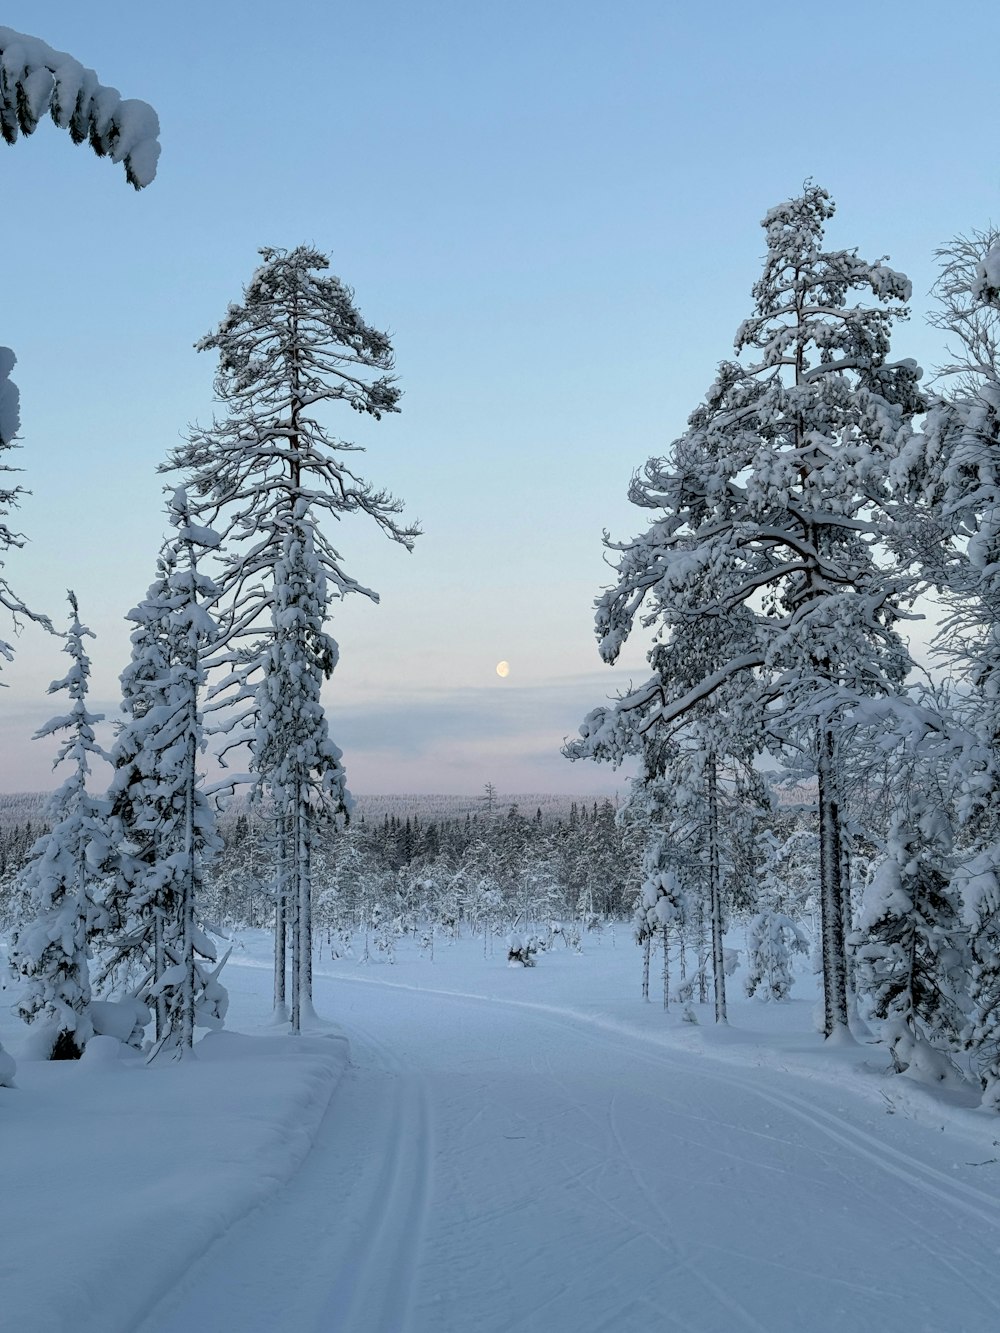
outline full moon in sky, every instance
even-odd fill
[[[496,667],[496,672],[499,677],[508,677],[510,670],[510,664],[505,660],[498,663]]]

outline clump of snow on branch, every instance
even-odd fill
[[[31,135],[47,112],[58,127],[68,130],[73,143],[88,141],[96,154],[124,165],[127,181],[138,191],[154,180],[160,151],[158,117],[152,107],[142,100],[122,99],[117,89],[100,84],[96,74],[67,53],[57,51],[40,39],[0,26],[0,134],[8,144],[14,144],[20,134]]]

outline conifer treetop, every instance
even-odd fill
[[[34,733],[34,740],[65,731],[69,733],[60,746],[53,767],[71,758],[75,765],[75,776],[69,781],[82,783],[83,775],[89,772],[88,754],[107,760],[109,756],[97,742],[94,727],[104,719],[104,714],[91,714],[86,705],[91,665],[85,646],[85,639],[95,637],[94,633],[80,621],[76,594],[71,590],[66,593],[70,608],[70,625],[64,636],[64,650],[71,657],[71,665],[64,676],[51,682],[47,692],[51,694],[66,691],[72,701],[70,713],[52,718]]]
[[[285,536],[304,511],[312,517],[316,553],[333,595],[361,592],[377,602],[377,594],[357,582],[345,572],[341,556],[317,521],[324,512],[336,519],[357,511],[369,515],[391,540],[411,549],[420,527],[400,521],[402,502],[363,479],[347,461],[360,447],[333,434],[321,418],[324,405],[346,402],[354,411],[377,418],[398,410],[399,391],[392,376],[393,357],[388,335],[369,326],[355,306],[351,289],[327,272],[329,260],[313,247],[303,245],[291,250],[268,248],[259,251],[264,261],[245,288],[243,303],[232,305],[217,330],[197,343],[199,350],[216,350],[220,358],[214,387],[227,414],[207,428],[195,427],[161,467],[161,471],[184,471],[192,513],[218,529],[224,547],[222,589],[241,588],[233,614],[238,636],[246,622],[243,593],[256,612],[262,607],[253,590],[272,568]]]
[[[258,251],[263,261],[247,284],[242,304],[231,304],[217,330],[198,341],[197,350],[218,350],[220,360],[215,389],[222,400],[255,409],[292,400],[302,410],[322,401],[345,400],[354,410],[380,418],[383,412],[398,412],[399,389],[391,374],[395,362],[388,335],[368,325],[354,304],[354,291],[333,274],[327,274],[330,259],[309,245],[292,248],[264,247]],[[364,373],[371,370],[384,372],[374,379]]]

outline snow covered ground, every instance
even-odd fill
[[[208,1037],[188,1065],[151,1066],[111,1056],[104,1038],[80,1066],[21,1061],[15,1090],[0,1090],[0,1135],[4,1148],[0,1202],[0,1326],[37,1331],[335,1330],[339,1333],[586,1333],[658,1330],[886,1330],[971,1333],[999,1328],[1000,1121],[886,1072],[883,1052],[872,1046],[826,1051],[810,1029],[811,996],[777,1006],[739,1000],[735,983],[731,1030],[687,1023],[639,1000],[639,953],[622,930],[578,955],[560,946],[531,969],[508,969],[500,949],[484,960],[481,939],[438,945],[434,961],[403,945],[394,965],[322,958],[317,965],[316,1008],[349,1034],[351,1063],[335,1026],[296,1040],[269,1029],[268,938],[246,933],[226,970],[234,1033]],[[0,1039],[18,1055],[20,1034],[3,1006]]]

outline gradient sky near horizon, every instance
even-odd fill
[[[145,593],[165,526],[159,464],[189,422],[211,418],[214,357],[192,349],[240,296],[262,246],[310,242],[328,254],[370,323],[392,331],[403,411],[377,424],[347,414],[342,433],[367,447],[362,473],[400,496],[426,532],[410,556],[355,519],[334,536],[350,574],[382,594],[378,607],[358,597],[333,609],[342,660],[324,698],[355,792],[481,792],[609,793],[624,788],[622,773],[562,759],[558,748],[590,708],[644,675],[649,631],[638,632],[615,671],[600,664],[592,633],[593,596],[608,580],[601,529],[628,538],[646,524],[624,496],[631,473],[681,431],[748,310],[764,244],[758,220],[812,176],[839,204],[827,241],[890,259],[914,279],[913,320],[899,327],[893,349],[931,369],[944,358],[939,335],[925,325],[938,244],[999,217],[995,84],[986,54],[998,48],[1000,13],[994,3],[703,4],[576,0],[262,4],[255,0],[76,3],[7,0],[0,20],[73,55],[126,95],[149,100],[161,117],[163,154],[155,183],[135,195],[122,173],[45,121],[31,139],[0,147],[3,276],[0,339],[17,353],[26,498],[17,519],[31,544],[6,559],[9,581],[32,604],[63,624],[68,586],[93,630],[93,705],[113,715],[129,638],[123,616]],[[49,789],[52,750],[29,735],[61,706],[44,688],[64,670],[58,642],[29,626],[0,682],[0,791]]]

